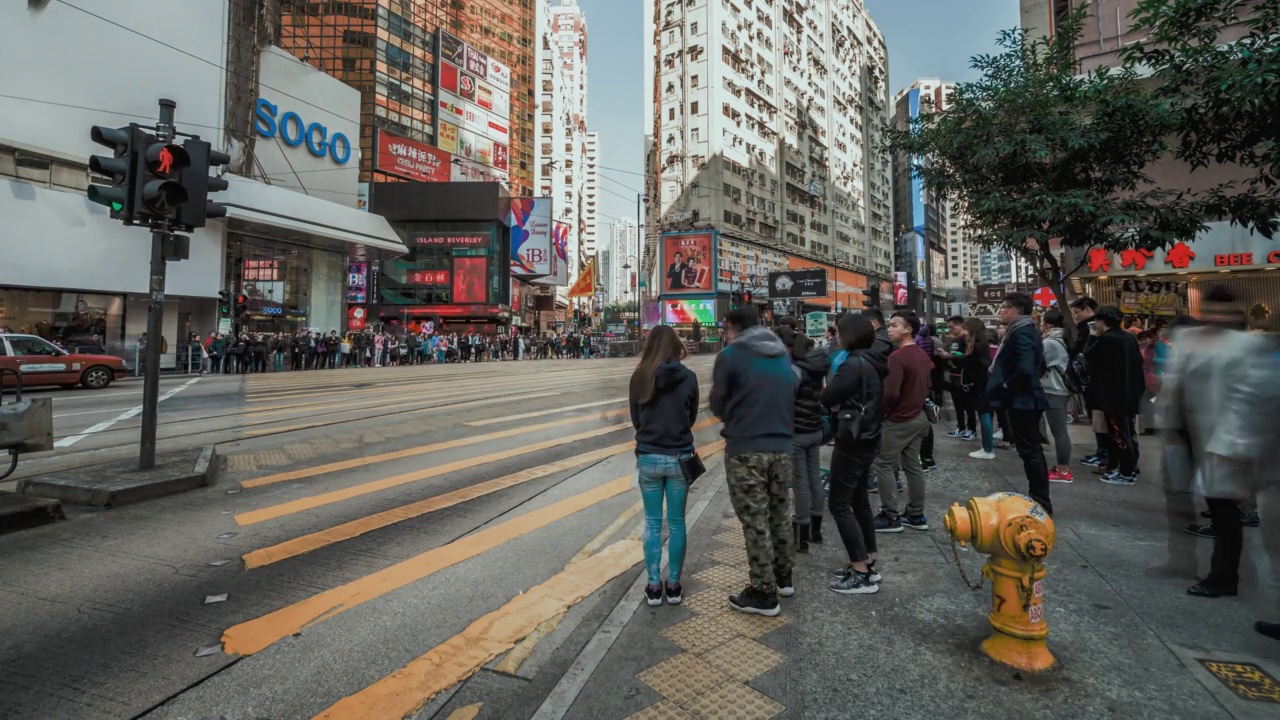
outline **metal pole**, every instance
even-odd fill
[[[164,244],[168,234],[162,230],[154,230],[152,234],[149,298],[144,367],[144,378],[139,465],[139,470],[147,470],[155,466],[157,420],[164,303],[164,295],[166,275],[166,263],[164,257]]]

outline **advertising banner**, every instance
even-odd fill
[[[541,277],[551,274],[552,234],[552,202],[550,198],[511,198],[511,215],[508,223],[511,228],[511,272],[516,275]]]
[[[482,164],[454,156],[453,161],[452,180],[456,182],[496,182],[508,187],[508,180],[506,174]]]
[[[454,95],[458,94],[459,80],[461,71],[458,67],[447,62],[442,61],[439,65],[438,89],[442,90]]]
[[[469,45],[465,45],[465,67],[468,72],[481,79],[488,79],[489,60],[488,56],[484,53]]]
[[[438,115],[443,120],[447,120],[456,124],[463,123],[465,114],[462,100],[456,95],[441,89],[437,94],[439,98],[438,103]]]
[[[458,126],[442,120],[438,124],[437,142],[440,150],[453,154],[458,154]]]
[[[476,103],[483,109],[489,111],[493,111],[493,99],[494,91],[491,85],[482,82],[477,86]]]
[[[379,129],[377,133],[377,149],[375,157],[375,169],[419,182],[447,182],[451,179],[450,157],[447,153],[422,143],[395,135]]]
[[[492,167],[494,165],[493,158],[493,141],[486,137],[478,136],[474,136],[475,152],[475,160]]]
[[[747,290],[764,291],[768,273],[789,270],[788,255],[784,253],[728,238],[719,238],[717,251],[718,259],[717,265],[718,285],[719,290],[728,292],[741,289],[745,277]]]
[[[825,296],[827,292],[827,273],[825,269],[784,271],[768,273],[769,293],[769,298],[813,298]]]
[[[556,286],[564,286],[568,284],[569,274],[568,240],[570,229],[569,223],[556,221],[553,228],[552,253],[553,270],[551,280]]]
[[[459,127],[457,130],[457,149],[456,154],[467,159],[479,161],[475,134],[464,128]]]
[[[491,85],[505,93],[509,93],[511,84],[511,72],[509,67],[495,59],[489,58],[486,78]]]
[[[662,294],[714,292],[716,234],[712,232],[663,234],[660,245],[663,267]]]
[[[893,294],[895,306],[905,306],[909,305],[908,273],[899,271],[895,273],[894,290]]]
[[[915,278],[917,287],[922,289],[926,287],[927,280],[925,239],[923,234],[917,234],[915,238]]]
[[[716,303],[715,299],[692,299],[688,300],[666,300],[662,302],[664,323],[671,325],[690,325],[696,322],[705,325],[713,325],[717,323]]]
[[[478,87],[476,78],[472,75],[466,72],[460,72],[458,93],[461,98],[471,103],[475,103],[477,90]]]
[[[510,97],[509,93],[499,91],[495,89],[493,93],[491,112],[496,115],[503,118],[509,118],[511,114]]]
[[[489,124],[489,116],[487,112],[474,105],[467,104],[462,107],[463,126],[468,130],[476,134],[487,136]]]
[[[496,170],[506,172],[509,168],[509,150],[508,146],[494,141],[493,148],[493,165]]]
[[[347,282],[347,304],[364,304],[369,301],[366,293],[368,270],[368,263],[348,263]]]
[[[452,283],[452,304],[485,303],[487,299],[486,289],[487,269],[488,258],[481,256],[455,256],[453,260]]]
[[[441,59],[446,60],[458,66],[465,65],[465,43],[456,37],[446,31],[440,30],[439,53]]]
[[[510,136],[510,129],[509,122],[503,117],[491,114],[488,115],[487,133],[488,137],[498,143],[509,144]]]

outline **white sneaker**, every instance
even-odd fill
[[[999,441],[1004,439],[1002,430],[996,430],[993,434],[993,438]]]
[[[996,456],[994,452],[979,449],[969,454],[969,457],[977,459],[992,460],[996,458]]]

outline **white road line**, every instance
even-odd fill
[[[55,442],[55,447],[69,447],[89,435],[103,431],[118,422],[130,419],[142,413],[142,406],[138,405],[122,413],[113,419],[96,424],[75,435],[69,436]],[[200,378],[196,377],[183,384],[164,393],[158,398],[158,402],[162,402],[197,382]]]
[[[58,414],[52,415],[55,419],[60,418],[86,415],[93,414],[101,414],[113,412],[118,412],[124,408],[109,408],[107,409]]]

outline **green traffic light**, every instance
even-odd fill
[[[110,206],[113,212],[120,213],[123,209],[123,204],[118,202],[112,202]]]

